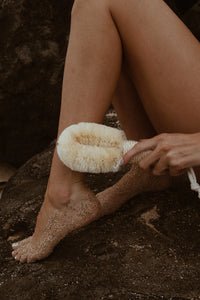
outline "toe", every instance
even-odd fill
[[[21,261],[21,256],[23,260],[25,255],[26,258],[27,255],[25,254],[29,252],[27,252],[27,245],[28,247],[29,243],[26,244],[22,245],[24,246],[19,245],[21,246],[17,246],[19,247],[13,251],[12,250],[12,255],[15,259],[16,260]]]
[[[13,258],[17,261],[19,261],[21,256],[20,254],[15,254],[17,255]]]
[[[15,258],[18,254],[18,250],[14,250],[13,252],[12,250],[12,256]]]
[[[27,254],[22,254],[20,258],[20,262],[23,263],[25,263],[27,260]]]
[[[32,237],[31,236],[18,242],[12,244],[12,247],[14,250],[20,247],[25,245],[30,242]]]
[[[16,242],[12,244],[12,248],[15,249],[17,249],[19,245],[19,244],[20,243]]]

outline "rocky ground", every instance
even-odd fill
[[[200,203],[196,194],[190,191],[187,178],[183,178],[169,189],[163,192],[142,194],[132,199],[113,215],[107,216],[79,230],[73,232],[60,242],[50,257],[42,261],[31,264],[22,264],[14,261],[11,255],[11,243],[27,236],[33,232],[36,216],[42,201],[47,181],[54,144],[52,143],[47,150],[35,156],[19,169],[7,184],[1,200],[0,223],[1,227],[0,244],[0,299],[31,300],[37,299],[56,300],[67,299],[71,300],[88,299],[94,300],[113,299],[200,299]],[[87,183],[95,193],[114,183],[122,175],[125,169],[117,174],[95,175],[87,174]],[[107,125],[117,125],[115,114],[111,111],[107,116]]]

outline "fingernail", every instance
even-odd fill
[[[16,259],[18,257],[14,257],[16,261]]]
[[[17,241],[16,243],[13,243],[12,246],[13,247],[19,246],[18,245]]]

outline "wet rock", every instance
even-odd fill
[[[0,121],[0,158],[19,166],[34,154],[39,152],[45,148],[56,136],[60,102],[63,70],[68,38],[70,21],[70,14],[73,0],[45,1],[15,0],[2,0],[0,3],[0,34],[1,38],[0,51]]]

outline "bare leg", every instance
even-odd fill
[[[126,61],[124,62],[115,93],[112,100],[112,103],[118,116],[123,129],[125,131],[126,135],[129,140],[138,140],[142,138],[149,138],[157,134],[151,123],[142,105],[141,100],[138,95],[137,91],[131,78],[129,72]]]
[[[143,106],[148,116],[157,132],[194,132],[199,131],[200,127],[198,116],[200,112],[200,103],[199,105],[200,91],[199,84],[200,66],[199,59],[200,53],[199,44],[189,31],[165,4],[161,1],[128,1],[124,2],[124,13],[119,0],[117,4],[111,0],[110,2],[112,13],[123,41],[126,58],[129,62],[130,66],[131,79],[135,84]],[[144,191],[151,187],[153,189],[157,186],[162,188],[167,186],[167,181],[163,178],[162,184],[157,182],[157,177],[148,177],[148,174],[142,174],[142,170],[137,170],[137,166],[133,166],[131,170],[114,186],[97,195],[103,209],[101,213],[106,214],[114,211],[129,198],[141,191],[140,188]],[[134,91],[134,88],[128,88],[129,84],[122,79],[122,84],[118,85],[121,89],[118,94],[121,94],[122,100],[125,98],[127,102],[124,106],[128,106],[128,110],[125,114],[119,99],[116,106],[114,97],[114,104],[119,112],[119,116],[124,124],[129,138],[133,139],[138,136],[132,128],[135,124],[135,116],[139,116],[141,120],[141,130],[137,131],[141,138],[148,130],[144,132],[144,123],[146,128],[145,114],[137,103],[137,95]],[[131,15],[127,22],[127,9]],[[195,117],[193,120],[194,112],[194,107],[197,108]],[[138,114],[132,114],[136,109]],[[127,85],[126,91],[122,88]],[[126,99],[135,99],[131,102]],[[127,91],[130,91],[128,98]],[[147,185],[145,190],[144,182]],[[155,11],[159,12],[155,16]],[[149,130],[153,127],[148,126]],[[130,33],[133,38],[130,38]]]
[[[63,83],[62,102],[58,135],[60,134],[63,129],[70,125],[81,121],[94,122],[102,122],[105,114],[110,105],[114,93],[121,69],[122,53],[121,42],[116,28],[109,12],[102,4],[94,1],[92,4],[86,1],[84,5],[80,0],[73,8],[72,17],[70,38],[66,61],[64,78]],[[22,241],[14,247],[13,257],[22,262],[26,261],[31,262],[46,257],[52,250],[55,245],[70,231],[86,224],[97,218],[100,211],[100,204],[94,195],[84,186],[82,174],[74,172],[64,166],[59,160],[56,152],[55,152],[45,199],[37,219],[37,223],[33,237]]]
[[[162,0],[154,0],[150,1],[146,0],[121,0],[117,1],[111,0],[109,2],[113,17],[117,25],[123,44],[125,55],[129,63],[130,67],[131,76],[146,112],[150,120],[157,132],[185,132],[190,133],[199,131],[200,127],[200,121],[199,117],[200,113],[200,87],[199,83],[200,71],[200,44],[187,28],[168,7]]]
[[[148,117],[143,107],[133,82],[131,78],[127,67],[124,63],[115,94],[112,103],[118,115],[122,127],[125,132],[128,139],[131,140],[138,140],[142,138],[149,138],[157,134],[156,132],[148,118]],[[167,188],[170,184],[170,178],[167,176],[153,176],[139,168],[138,164],[134,163],[131,167],[130,171],[125,174],[118,182],[111,187],[98,194],[97,197],[101,205],[101,214],[102,216],[113,212],[129,199],[142,192],[153,190],[161,190]]]
[[[71,51],[69,46],[68,67],[68,72],[65,78],[69,82],[63,89],[63,95],[67,95],[70,100],[68,105],[62,105],[61,114],[60,130],[72,123],[80,121],[92,121],[99,122],[113,94],[119,74],[121,65],[121,45],[118,33],[119,32],[123,45],[125,56],[130,65],[131,77],[134,82],[146,112],[153,125],[158,132],[168,131],[191,132],[199,131],[199,77],[200,73],[199,56],[199,43],[163,2],[159,0],[117,0],[87,1],[79,0],[74,11],[76,30],[73,32],[73,17],[72,21],[72,34]],[[41,222],[39,227],[39,217],[37,224],[35,241],[28,246],[28,261],[32,261],[46,256],[58,240],[74,228],[69,221],[66,226],[64,219],[75,202],[78,206],[79,214],[81,207],[74,191],[81,190],[80,185],[75,190],[73,183],[78,179],[69,170],[63,168],[55,155],[53,162],[47,193],[48,200],[44,201],[43,219],[48,226]],[[61,211],[62,218],[56,217],[59,222],[55,222],[58,232],[52,224],[51,230],[54,236],[53,244],[49,239],[42,249],[43,253],[39,250],[46,236],[49,236],[49,225],[48,221],[54,213],[55,207],[61,207],[55,211]],[[48,195],[54,195],[52,185],[60,186],[66,181],[62,178],[68,178],[70,189],[66,189],[67,193],[61,187],[62,195],[70,195],[66,197],[61,197],[63,205],[59,206],[55,198]],[[16,251],[17,259],[23,261],[27,259],[27,249],[18,247]],[[76,221],[79,227],[97,217],[97,211],[89,221],[86,216],[78,218]],[[87,103],[87,108],[91,106],[96,109],[89,115],[81,103]],[[57,174],[61,184],[57,183],[55,174]],[[88,203],[87,210],[91,207]],[[77,117],[77,109],[80,113]],[[79,111],[83,109],[84,114]],[[95,110],[97,114],[93,114]]]

